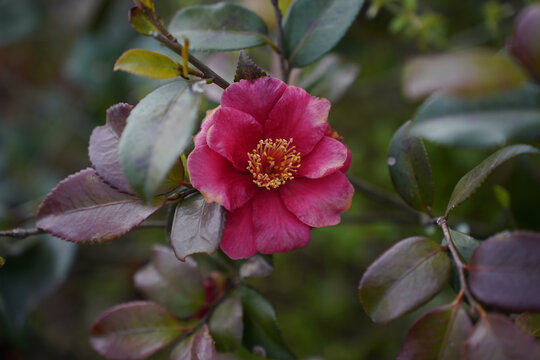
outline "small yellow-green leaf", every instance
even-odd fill
[[[163,54],[141,49],[130,49],[123,53],[113,66],[115,71],[119,70],[128,72],[133,74],[150,78],[163,79],[179,77],[181,73],[181,65]]]
[[[503,208],[508,209],[509,209],[510,205],[510,195],[507,189],[499,185],[494,185],[493,189],[496,198]]]
[[[140,33],[148,36],[154,32],[158,32],[158,30],[141,8],[137,7],[133,7],[130,11],[129,16],[129,21],[135,30]]]
[[[136,0],[137,5],[144,7],[153,12],[155,11],[155,9],[154,0]]]

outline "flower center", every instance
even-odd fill
[[[256,148],[247,154],[248,158],[248,163],[247,170],[251,172],[253,176],[253,182],[259,186],[269,190],[277,188],[283,184],[288,180],[294,178],[293,174],[296,173],[301,164],[300,163],[301,158],[300,153],[295,150],[295,146],[291,146],[293,139],[288,140],[282,139],[270,139],[260,140]]]

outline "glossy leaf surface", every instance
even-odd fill
[[[225,211],[223,207],[217,203],[207,203],[202,195],[196,195],[188,198],[181,202],[176,208],[171,231],[171,243],[178,258],[183,260],[188,256],[197,253],[214,253],[218,248],[221,240],[225,219]]]
[[[243,312],[241,299],[237,296],[231,296],[219,304],[212,314],[209,323],[210,330],[215,341],[217,349],[224,352],[231,352],[236,350],[241,346],[243,331]]]
[[[278,328],[275,311],[271,303],[259,293],[251,288],[245,287],[240,289],[242,298],[244,326],[243,339],[243,345],[252,352],[255,347],[261,347],[268,358],[284,360],[293,359],[297,359],[287,347],[282,337],[280,329]]]
[[[169,31],[181,42],[183,37],[189,38],[190,49],[206,51],[225,51],[243,49],[262,45],[268,40],[267,36],[268,30],[264,21],[255,13],[241,6],[232,3],[222,2],[216,4],[187,7],[179,11],[173,18],[169,26]]]
[[[463,344],[468,337],[473,327],[472,323],[467,314],[459,304],[457,306],[452,304],[433,309],[428,312],[418,319],[409,330],[408,334],[402,349],[397,359],[400,360],[451,360],[458,359],[461,352],[461,348]]]
[[[430,97],[421,107],[414,117],[411,132],[416,135],[444,145],[477,147],[500,146],[509,141],[523,141],[540,138],[540,87],[533,85],[528,85],[516,90],[492,95],[469,97],[461,97],[441,94]]]
[[[285,50],[289,63],[296,67],[303,67],[315,61],[335,46],[344,35],[355,19],[364,1],[360,0],[298,0],[293,2],[284,19],[284,34]]]
[[[126,120],[132,108],[131,105],[121,103],[110,107],[107,111],[106,124],[95,128],[92,133],[89,143],[89,157],[92,164],[98,175],[107,183],[113,187],[123,192],[130,194],[134,193],[123,172],[119,161],[118,148],[121,134],[126,125]]]
[[[207,360],[215,359],[216,351],[212,337],[206,324],[204,324],[197,332],[185,339],[178,345],[173,350],[169,359],[172,360]]]
[[[484,241],[474,252],[468,267],[470,288],[475,297],[483,303],[505,310],[514,312],[529,311],[540,311],[540,233],[520,231],[499,234]]]
[[[131,49],[126,51],[119,57],[114,65],[114,71],[125,71],[140,76],[158,79],[165,79],[178,77],[181,73],[181,66],[173,60],[167,56],[159,53],[142,49]]]
[[[429,95],[434,92],[441,90],[447,93],[460,94],[483,94],[500,90],[511,89],[520,85],[526,81],[526,77],[522,69],[507,57],[488,50],[477,49],[472,50],[425,56],[414,59],[405,66],[403,79],[405,95],[413,99],[417,99]]]
[[[205,305],[205,293],[202,276],[196,264],[192,259],[188,259],[184,262],[179,261],[171,249],[163,246],[155,246],[153,249],[150,263],[138,271],[134,276],[135,287],[147,297],[163,305],[180,318],[186,318],[193,315]]]
[[[246,52],[242,50],[239,55],[234,81],[237,82],[241,80],[254,80],[258,78],[268,76],[265,71],[261,69],[258,65],[254,63],[252,59],[248,56]]]
[[[469,263],[472,255],[474,251],[482,242],[466,234],[450,229],[450,233],[453,241],[462,259],[465,263]],[[446,243],[444,240],[443,244],[446,245]]]
[[[149,201],[177,159],[191,141],[198,112],[200,94],[193,92],[187,82],[179,81],[174,81],[157,89],[142,99],[129,115],[127,125],[120,140],[119,151],[121,165],[133,189],[146,200]]]
[[[64,179],[50,192],[42,203],[37,214],[37,227],[49,233],[67,240],[79,243],[96,243],[113,240],[123,235],[135,227],[158,210],[161,206],[149,206],[142,203],[140,199],[130,195],[122,193],[106,184],[97,174],[94,169],[86,169]]]
[[[118,305],[106,311],[96,320],[91,329],[91,346],[101,355],[109,359],[143,359],[169,344],[183,333],[183,329],[177,319],[166,309],[157,303],[145,301],[140,301]]]
[[[466,342],[463,349],[462,358],[468,360],[531,360],[540,358],[540,344],[536,342],[534,338],[523,331],[508,318],[498,314],[489,314],[482,317],[475,327],[472,334]]]
[[[433,203],[434,189],[432,174],[428,156],[423,143],[418,137],[412,136],[409,132],[411,122],[407,122],[398,129],[391,140],[388,155],[388,164],[392,182],[396,190],[409,205],[415,209],[429,214]]]
[[[441,288],[449,277],[451,268],[450,260],[438,244],[427,238],[421,237],[412,237],[400,241],[384,253],[369,266],[362,278],[359,288],[359,298],[365,310],[374,322],[386,322],[394,319],[416,308],[431,299]]]
[[[540,150],[528,145],[517,144],[505,147],[495,152],[466,174],[458,181],[450,197],[445,215],[448,215],[452,210],[470,197],[481,185],[490,174],[499,166],[503,163],[519,155],[533,154],[540,155]]]
[[[43,300],[57,289],[67,276],[73,262],[76,252],[76,245],[53,237],[47,234],[18,241],[17,246],[21,247],[16,249],[13,254],[3,254],[7,261],[0,270],[0,301],[2,305],[0,312],[17,328],[22,328],[28,316]]]
[[[270,275],[273,271],[273,267],[271,255],[266,255],[256,254],[245,261],[240,268],[239,273],[242,278],[251,277],[265,277]]]

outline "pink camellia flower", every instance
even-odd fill
[[[249,257],[258,252],[266,254],[289,251],[306,246],[310,242],[310,228],[337,225],[340,221],[340,214],[350,207],[354,189],[344,174],[350,163],[350,153],[347,147],[335,137],[328,124],[330,104],[327,100],[311,96],[303,89],[288,85],[277,79],[265,77],[250,81],[243,80],[229,86],[222,96],[221,105],[208,113],[195,140],[195,148],[188,158],[188,166],[193,186],[200,191],[208,202],[217,202],[229,210],[220,248],[232,259]]]

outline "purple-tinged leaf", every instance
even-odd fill
[[[90,342],[95,351],[108,359],[128,360],[143,359],[164,347],[180,336],[185,330],[176,318],[165,308],[157,303],[145,301],[140,301],[118,305],[104,312],[92,325]]]
[[[523,313],[518,316],[515,320],[516,324],[518,325],[525,331],[531,335],[540,338],[540,313],[530,313],[526,312],[528,313]]]
[[[132,106],[124,103],[119,103],[107,109],[106,124],[95,128],[90,138],[89,147],[89,155],[91,163],[98,174],[103,180],[113,187],[124,193],[135,194],[128,182],[123,172],[119,161],[118,148],[120,137],[126,124],[126,120],[130,113]]]
[[[155,246],[153,249],[150,263],[138,271],[134,276],[135,287],[147,297],[163,305],[180,318],[187,318],[197,313],[201,308],[205,306],[205,291],[201,274],[196,264],[192,259],[188,259],[184,262],[179,261],[171,249],[164,246]]]
[[[526,7],[518,14],[514,34],[509,43],[509,47],[511,52],[531,74],[537,82],[540,81],[540,46],[538,39],[540,36],[540,4],[532,4]]]
[[[482,316],[475,327],[471,335],[463,346],[462,359],[467,360],[527,360],[540,359],[540,344],[536,342],[534,338],[523,331],[508,318],[498,314],[489,314]]]
[[[88,168],[68,177],[62,181],[49,193],[40,206],[37,215],[37,227],[51,234],[69,241],[80,243],[96,243],[113,240],[123,235],[137,226],[143,221],[157,211],[162,206],[149,206],[142,203],[140,199],[130,195],[122,193],[106,184],[97,174],[94,169]]]
[[[253,353],[262,354],[271,359],[292,360],[296,359],[295,355],[290,351],[284,341],[280,330],[278,326],[275,311],[270,302],[256,290],[244,286],[239,289],[242,301],[244,329],[242,341],[244,346]]]
[[[434,193],[434,187],[431,169],[427,152],[421,139],[408,133],[412,122],[408,121],[398,129],[391,140],[388,155],[388,165],[393,185],[402,198],[412,207],[417,210],[430,214],[432,206]]]
[[[247,54],[243,49],[239,54],[237,65],[236,72],[234,79],[235,83],[241,80],[254,80],[258,78],[268,76],[266,72],[263,70],[256,64],[253,61]]]
[[[241,346],[243,331],[243,312],[241,299],[237,296],[230,296],[217,306],[212,315],[209,322],[209,326],[213,337],[215,339],[217,350],[225,352],[230,352],[235,351]]]
[[[218,249],[224,225],[225,217],[225,211],[218,203],[207,203],[202,195],[195,195],[181,202],[177,205],[171,231],[171,243],[177,257],[182,260],[191,255],[197,253],[214,253]]]
[[[519,144],[505,147],[495,152],[466,174],[458,181],[450,197],[445,216],[447,216],[453,209],[466,200],[477,190],[488,176],[501,164],[517,156],[531,154],[540,155],[540,150],[537,149],[529,145]]]
[[[507,89],[519,86],[526,81],[526,77],[522,69],[506,56],[482,49],[471,50],[435,55],[424,56],[414,59],[407,64],[404,70],[403,82],[405,95],[412,99],[418,99],[440,90],[454,94],[483,94]]]
[[[242,278],[251,277],[264,277],[268,276],[272,273],[273,269],[272,260],[271,255],[264,256],[259,254],[256,254],[245,261],[240,268],[239,273]]]
[[[207,325],[205,323],[197,332],[185,339],[178,345],[173,350],[170,356],[170,360],[211,360],[215,359],[216,351],[213,340]]]
[[[471,320],[463,309],[459,304],[450,304],[433,309],[428,312],[418,319],[409,330],[408,334],[402,349],[397,360],[430,360],[434,359],[443,360],[451,360],[458,359],[460,354],[462,345],[468,337],[473,327]]]
[[[483,242],[474,252],[469,265],[467,269],[469,273],[469,285],[474,296],[483,303],[505,310],[514,312],[531,311],[540,311],[540,233],[521,231],[503,233],[490,238]]]
[[[384,253],[368,267],[362,278],[359,288],[359,298],[366,312],[374,322],[387,322],[415,309],[429,300],[437,293],[446,282],[450,274],[451,266],[450,259],[444,252],[442,247],[431,240],[423,237],[412,237],[400,241]]]

